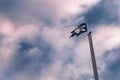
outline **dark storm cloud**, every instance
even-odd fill
[[[100,3],[89,10],[88,12],[84,14],[86,21],[88,24],[94,26],[100,24],[98,25],[103,24],[114,24],[118,23],[118,16],[117,9],[117,5],[114,4],[113,0],[105,0],[101,2]]]

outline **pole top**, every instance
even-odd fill
[[[89,35],[93,32],[89,31],[88,35]]]
[[[89,33],[92,33],[90,30]]]

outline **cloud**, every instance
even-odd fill
[[[29,0],[25,0],[17,1],[19,0],[15,1],[16,0],[9,1],[11,2],[4,0],[6,1],[1,0],[1,2],[0,2],[2,5],[0,6],[1,14],[1,15],[9,18],[15,22],[20,23],[31,23],[38,22],[40,21],[50,25],[50,24],[57,23],[62,19],[68,18],[69,17],[73,15],[73,14],[77,14],[77,13],[81,14],[86,12],[88,9],[97,4],[100,0],[90,0],[86,1],[82,0],[75,0],[77,1],[72,0],[68,1],[70,0],[63,1],[65,0],[58,1],[52,0],[47,1],[49,0],[34,0],[36,1]]]
[[[102,24],[109,24],[107,25],[114,24],[119,24],[119,11],[118,13],[119,7],[118,9],[119,5],[115,2],[117,2],[117,0],[114,1],[110,0],[104,0],[106,1],[102,0],[99,4],[94,6],[93,8],[89,9],[90,10],[86,13],[84,15],[86,21],[90,26],[94,26]]]
[[[101,51],[110,50],[114,48],[117,48],[118,47],[120,43],[119,39],[120,39],[119,35],[118,35],[120,31],[120,28],[118,26],[114,25],[107,27],[106,26],[100,27],[102,26],[98,27],[99,28],[95,31],[97,34],[95,38],[95,45],[96,43],[95,47],[99,46],[98,45],[102,48],[100,48],[95,49],[99,52],[99,49]],[[105,52],[101,52],[99,53],[104,53]]]
[[[19,47],[19,45],[18,45],[20,42],[21,41],[24,39],[28,39],[26,40],[31,41],[36,37],[33,35],[36,35],[38,30],[38,28],[36,28],[36,27],[29,24],[30,25],[27,25],[19,27],[15,26],[11,21],[7,20],[3,21],[0,25],[0,34],[4,37],[1,37],[0,42],[1,46],[0,44],[0,63],[3,64],[0,69],[1,73],[0,74],[2,74],[7,67],[8,65],[9,67],[10,60],[11,60],[13,56],[16,52]]]
[[[119,0],[115,0],[114,2],[117,6],[117,13],[119,16],[119,23],[120,21],[120,1]]]
[[[91,60],[88,40],[86,34],[82,34],[81,36],[76,39],[76,38],[69,39],[69,32],[76,26],[71,26],[72,23],[74,23],[74,17],[77,19],[84,20],[85,16],[84,15],[85,13],[89,14],[89,10],[93,10],[91,9],[97,5],[100,1],[101,0],[90,0],[86,1],[82,0],[75,0],[77,1],[71,0],[62,1],[49,0],[51,1],[43,0],[34,0],[36,1],[28,0],[16,1],[12,0],[11,2],[4,0],[6,1],[1,0],[0,4],[5,4],[0,6],[1,15],[3,19],[0,20],[0,63],[3,64],[0,68],[0,78],[1,78],[5,80],[9,79],[14,80],[49,80],[77,80],[79,79],[84,80],[89,79],[93,79]],[[118,54],[114,55],[114,58],[113,55],[116,52],[112,51],[120,46],[120,37],[117,35],[120,34],[120,29],[118,25],[116,24],[107,24],[101,25],[97,24],[96,28],[91,28],[93,31],[92,36],[93,34],[93,40],[98,67],[99,74],[103,76],[99,78],[104,79],[103,72],[108,72],[104,69],[110,67],[108,66],[116,62]],[[78,14],[82,16],[78,18],[75,17],[79,15]],[[66,25],[71,25],[67,28]],[[106,52],[108,51],[112,52],[110,53]],[[100,16],[101,20],[103,17]],[[112,12],[110,16],[111,18]],[[16,22],[18,23],[20,24],[16,24]],[[93,24],[92,22],[89,23]],[[110,18],[105,19],[106,20]],[[109,11],[112,9],[108,10]]]
[[[38,30],[37,31],[38,28],[29,24],[30,25],[27,25],[19,27],[15,27],[15,25],[9,21],[6,21],[2,23],[0,29],[0,34],[4,35],[3,36],[3,39],[1,41],[2,48],[1,49],[1,55],[3,52],[5,56],[6,54],[6,57],[12,54],[13,52],[14,54],[13,50],[14,51],[16,47],[17,49],[17,43],[19,43],[19,41],[23,38],[25,38],[29,40],[33,40],[31,39],[35,37],[33,36],[36,35]]]

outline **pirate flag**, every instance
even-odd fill
[[[74,29],[71,33],[70,37],[68,38],[70,38],[76,35],[77,36],[78,36],[83,33],[87,31],[87,28],[86,23],[83,23],[81,24]]]

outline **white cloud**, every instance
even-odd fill
[[[13,24],[13,23],[9,21],[5,21],[1,24],[0,29],[0,34],[2,34],[4,36],[2,40],[1,38],[1,42],[0,51],[2,56],[3,54],[2,58],[8,59],[6,58],[10,59],[8,58],[10,57],[13,52],[14,54],[14,52],[19,46],[18,45],[19,41],[20,41],[25,38],[25,39],[32,40],[34,39],[36,34],[38,33],[39,29],[40,28],[35,26],[28,24],[30,25],[20,26],[18,27]]]
[[[2,22],[0,25],[0,34],[4,36],[0,39],[0,64],[2,64],[0,67],[0,76],[1,74],[0,78],[3,78],[4,74],[3,74],[5,69],[10,65],[10,63],[9,65],[11,59],[16,52],[19,47],[19,42],[23,39],[28,39],[26,40],[30,41],[34,40],[39,30],[39,27],[34,26],[29,24],[30,25],[20,26],[15,26],[11,21],[7,20],[3,21]]]
[[[93,37],[94,37],[94,42],[96,50],[96,52],[98,52],[97,56],[98,55],[104,55],[101,53],[105,53],[103,52],[107,50],[112,50],[113,48],[117,48],[120,44],[120,40],[119,42],[120,38],[120,35],[119,37],[120,31],[120,30],[119,26],[113,25],[109,25],[111,26],[107,25],[105,26],[101,26],[97,28]]]
[[[42,29],[41,33],[42,37],[44,40],[45,41],[52,45],[54,45],[52,46],[56,49],[54,50],[60,50],[65,48],[65,46],[67,46],[68,44],[68,46],[72,44],[71,40],[69,38],[69,33],[68,28],[62,28],[52,27],[54,28],[48,27],[46,27]],[[70,31],[70,28],[69,29]]]
[[[86,0],[88,1],[82,0],[56,0],[58,1],[54,0],[33,0],[35,1],[31,0],[22,0],[18,2],[16,0],[16,5],[14,4],[15,9],[14,9],[10,10],[10,13],[12,14],[6,14],[10,16],[8,17],[12,16],[11,18],[19,21],[20,20],[22,21],[19,23],[24,22],[22,23],[28,22],[32,22],[32,21],[34,22],[38,20],[39,20],[38,22],[42,20],[48,21],[47,20],[53,21],[53,23],[57,23],[58,21],[58,24],[61,19],[71,18],[70,17],[75,15],[76,14],[80,14],[78,15],[85,13],[89,9],[101,1],[102,0]],[[11,9],[11,7],[9,8]]]

